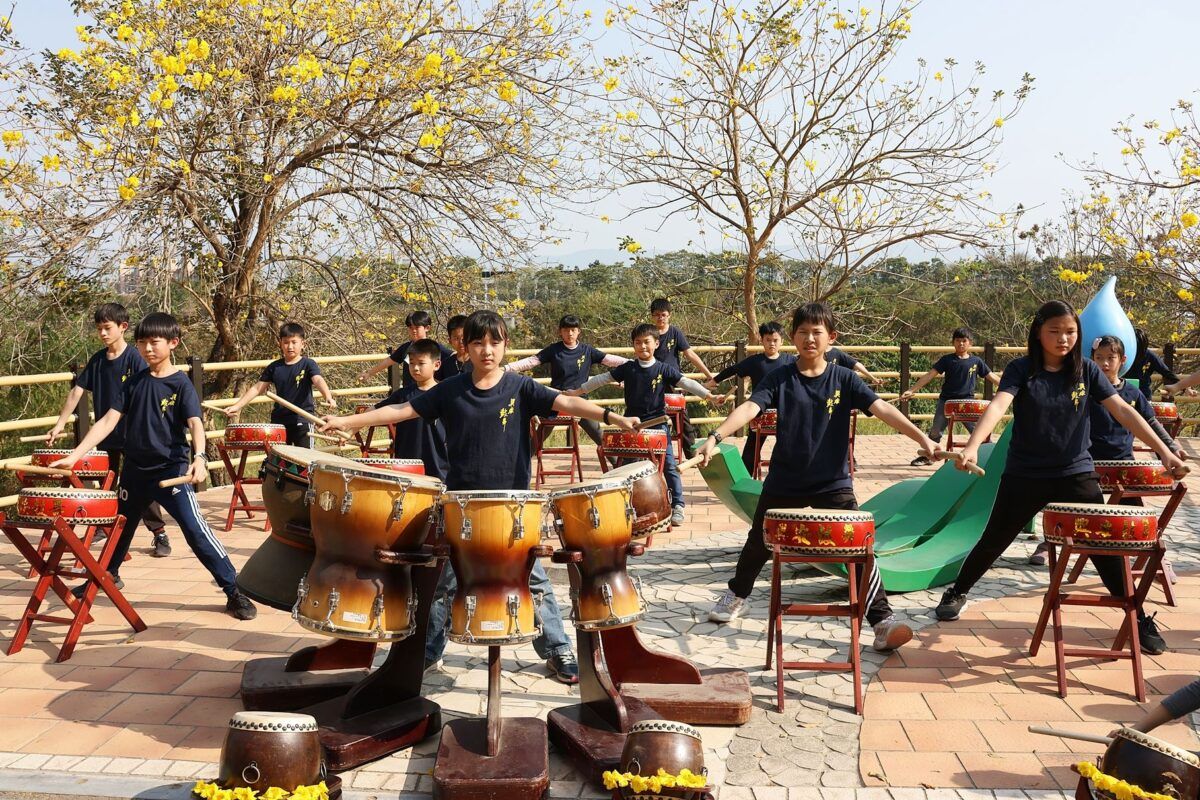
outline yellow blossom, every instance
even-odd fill
[[[1179,299],[1185,302],[1193,302],[1195,298],[1193,293],[1187,289],[1181,287],[1176,293]]]
[[[1134,263],[1140,266],[1152,266],[1154,262],[1153,254],[1145,250],[1141,250],[1136,253],[1133,258]]]
[[[605,27],[611,27],[614,22],[616,18],[616,12],[609,8],[606,12],[603,20]]]
[[[267,173],[269,174],[264,174],[262,179],[264,184],[268,184],[272,182],[274,178],[274,175]]]
[[[1001,117],[997,117],[993,123],[996,128],[1001,128],[1004,124],[1004,119]]]
[[[617,88],[619,82],[617,77],[610,77],[604,81],[604,88],[606,92],[611,92]]]
[[[811,159],[806,159],[804,163],[807,169],[811,171],[815,171],[817,167],[816,161]]]
[[[933,77],[935,81],[939,81],[939,82],[943,80],[943,73],[939,71],[934,73]]]
[[[513,81],[503,81],[497,88],[497,94],[500,99],[509,102],[513,102],[518,97],[518,90]]]
[[[255,790],[245,787],[241,787],[233,789],[233,800],[258,800],[258,795]],[[288,310],[281,305],[281,310]]]
[[[15,146],[24,142],[24,134],[18,131],[13,131],[5,131],[0,135],[0,139],[7,149],[11,149]]]
[[[56,154],[48,155],[42,157],[43,168],[48,171],[58,170],[61,166],[61,157]]]
[[[1180,217],[1180,223],[1185,228],[1190,228],[1196,226],[1200,221],[1200,216],[1191,211],[1185,211]]]
[[[299,92],[297,88],[290,86],[279,86],[274,89],[272,93],[272,98],[275,102],[282,103],[290,103],[295,101],[299,97]]]
[[[833,26],[835,30],[843,30],[847,28],[849,23],[846,20],[842,15],[838,14],[835,19]]]

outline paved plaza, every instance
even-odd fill
[[[786,709],[775,712],[775,672],[765,673],[767,572],[758,583],[749,617],[723,627],[707,622],[707,611],[731,573],[747,526],[709,495],[698,472],[687,473],[688,521],[630,562],[643,579],[650,612],[638,629],[648,643],[703,665],[746,668],[755,698],[752,719],[743,728],[702,728],[709,772],[720,800],[891,800],[1056,797],[1073,794],[1075,780],[1067,765],[1099,755],[1100,746],[1027,733],[1032,723],[1102,734],[1139,715],[1128,663],[1071,659],[1068,698],[1056,694],[1052,647],[1030,659],[1027,647],[1047,580],[1047,570],[1025,564],[1035,542],[1023,535],[974,591],[973,602],[956,623],[937,623],[930,614],[942,588],[893,597],[896,610],[918,631],[915,640],[891,656],[875,654],[865,637],[865,716],[854,715],[849,675],[792,672],[786,682]],[[8,792],[181,799],[196,777],[213,778],[228,718],[242,707],[238,695],[242,665],[250,658],[287,653],[324,640],[301,629],[288,615],[263,606],[254,622],[236,622],[223,613],[223,598],[173,527],[174,554],[165,560],[148,558],[149,535],[142,529],[135,540],[134,557],[122,570],[125,592],[150,628],[135,636],[106,598],[100,600],[71,660],[53,663],[65,628],[36,625],[24,651],[0,659],[0,794]],[[1200,522],[1200,509],[1187,497],[1167,534],[1171,559],[1179,575],[1176,607],[1166,607],[1157,588],[1150,600],[1171,652],[1144,658],[1149,703],[1200,675],[1200,551],[1192,534]],[[347,798],[422,797],[431,792],[436,739],[344,774]],[[486,700],[485,652],[450,644],[443,670],[426,677],[426,694],[442,706],[444,719],[483,714]],[[551,679],[530,646],[504,650],[504,714],[539,715],[572,701],[573,691]],[[933,473],[909,466],[912,444],[899,436],[859,436],[856,486],[860,501],[900,479]],[[849,632],[843,620],[789,618],[783,627],[789,658],[822,658],[844,651]],[[8,543],[0,549],[0,640],[11,637],[31,587],[23,561]],[[809,570],[786,572],[788,598],[825,602],[844,598],[844,581]],[[608,793],[587,784],[552,747],[550,797],[608,797]],[[1069,643],[1110,636],[1117,614],[1072,610],[1065,613]],[[242,519],[222,539],[239,567],[263,539],[261,522]],[[201,506],[215,528],[223,520],[230,490],[218,489],[201,494]],[[1155,735],[1200,750],[1191,726],[1178,721]],[[562,606],[568,604],[564,568],[550,566]],[[587,471],[599,472],[589,448]],[[1200,442],[1183,440],[1191,453]]]

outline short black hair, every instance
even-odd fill
[[[791,330],[793,335],[802,324],[822,324],[830,334],[837,330],[833,311],[826,303],[812,302],[799,307],[793,312]]]
[[[783,331],[782,327],[777,321],[770,321],[759,326],[759,337],[771,334],[780,334],[782,337]]]
[[[170,314],[163,312],[154,312],[143,317],[137,324],[134,335],[136,340],[142,340],[154,338],[170,339],[181,339],[181,328],[177,319]]]
[[[560,320],[558,326],[560,330],[572,328],[581,328],[582,324],[581,320],[577,315],[571,314],[566,314]]]
[[[430,315],[427,311],[415,311],[406,316],[405,321],[405,326],[417,326],[432,327],[432,319]]]
[[[647,323],[643,323],[636,326],[632,331],[630,337],[631,342],[648,335],[653,337],[656,341],[660,338],[658,330],[654,325]]]
[[[1119,356],[1124,357],[1126,354],[1124,343],[1119,336],[1108,335],[1104,335],[1096,338],[1091,344],[1090,349],[1091,356],[1094,357],[1096,351],[1104,347],[1109,347]]]
[[[441,359],[441,349],[436,341],[427,338],[415,341],[409,347],[407,352],[409,357],[420,355],[428,355],[432,360],[437,361]]]
[[[952,340],[959,339],[963,339],[974,340],[974,335],[970,328],[964,326],[956,328],[952,333]]]
[[[463,328],[468,315],[458,314],[450,318],[447,323],[447,332],[449,333]]]
[[[118,325],[129,323],[129,317],[127,309],[123,305],[116,303],[106,303],[97,307],[94,312],[94,323],[97,325],[107,322],[112,322]]]
[[[650,305],[650,313],[655,313],[663,311],[672,312],[672,307],[669,299],[660,297],[653,299]]]
[[[295,336],[302,339],[306,338],[306,333],[304,328],[300,323],[292,322],[287,322],[282,325],[279,330],[278,337],[281,340]]]
[[[507,341],[508,337],[507,327],[502,317],[493,311],[489,310],[480,310],[472,313],[464,322],[464,342],[469,343],[482,340],[489,336],[498,341]]]

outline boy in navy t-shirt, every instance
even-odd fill
[[[57,421],[46,437],[47,447],[53,447],[55,440],[61,436],[70,417],[86,391],[92,392],[92,411],[96,420],[103,417],[111,407],[114,399],[129,379],[146,368],[146,363],[136,348],[128,346],[124,337],[129,325],[129,317],[125,306],[115,303],[105,303],[95,310],[94,319],[97,335],[105,347],[92,355],[84,369],[77,375],[75,382],[64,403]],[[159,505],[153,502],[146,510],[142,518],[153,537],[153,557],[168,557],[172,552]],[[111,471],[116,475],[120,474],[124,442],[124,422],[120,422],[113,432],[99,443],[99,448],[108,453]]]
[[[682,373],[680,355],[684,356],[705,376],[706,380],[711,380],[714,376],[701,357],[692,349],[684,332],[676,326],[670,324],[672,309],[670,301],[666,298],[656,298],[651,302],[650,313],[656,329],[658,344],[654,354],[654,358]],[[693,453],[695,445],[695,428],[691,422],[686,403],[683,407],[681,433],[685,455],[690,458]],[[675,388],[675,384],[669,384],[665,389],[670,392]]]
[[[414,342],[428,338],[432,322],[430,314],[425,311],[414,311],[405,318],[405,324],[408,330],[409,341],[397,346],[390,354],[359,375],[360,381],[365,381],[394,364],[404,366],[402,378],[403,385],[410,386],[414,384],[415,380],[407,368],[407,353]],[[442,357],[442,366],[435,377],[439,381],[444,381],[458,374],[457,363],[453,357],[455,353],[442,345],[438,344]]]
[[[628,359],[606,353],[586,343],[580,343],[581,321],[577,315],[566,315],[560,319],[559,328],[560,341],[546,347],[534,355],[505,366],[507,370],[515,372],[526,372],[546,363],[550,369],[550,386],[560,391],[566,391],[578,388],[588,379],[591,367],[598,364],[609,367],[618,367]],[[584,419],[580,424],[590,439],[598,446],[601,442],[600,427],[595,421]]]
[[[659,346],[658,332],[652,324],[642,324],[633,329],[631,336],[635,359],[626,361],[608,372],[596,375],[577,388],[565,393],[579,396],[612,382],[623,383],[626,414],[644,420],[661,416],[666,413],[665,396],[667,388],[678,385],[694,395],[704,398],[712,397],[717,403],[724,402],[724,395],[714,395],[702,385],[682,375],[678,368],[657,360],[654,354]],[[664,475],[670,492],[672,508],[671,525],[681,525],[684,521],[685,504],[682,480],[676,464],[673,448],[668,441],[664,465]],[[653,427],[660,430],[668,430],[667,422]]]
[[[713,390],[717,389],[720,383],[732,377],[750,378],[752,393],[767,375],[777,369],[795,364],[796,356],[780,353],[783,341],[783,328],[778,322],[772,321],[759,326],[759,334],[764,352],[750,356],[735,364],[722,370],[705,384],[706,388]],[[756,431],[750,429],[742,453],[742,459],[748,471],[753,474],[758,435]]]
[[[854,510],[858,507],[848,469],[849,423],[851,410],[870,411],[879,419],[932,453],[933,443],[897,409],[883,401],[852,371],[826,362],[824,355],[829,343],[836,339],[835,321],[828,305],[812,302],[795,310],[792,322],[792,340],[798,352],[795,366],[772,371],[759,385],[749,400],[737,407],[697,451],[706,466],[723,438],[745,425],[766,407],[778,410],[777,442],[747,540],[739,556],[734,577],[709,614],[710,621],[726,622],[744,615],[749,607],[748,598],[760,572],[772,555],[763,540],[763,520],[768,509],[805,508]],[[912,638],[911,628],[895,620],[876,566],[864,601],[867,621],[874,627],[874,649],[881,652],[894,649]]]
[[[336,408],[336,402],[316,362],[303,355],[305,344],[305,330],[299,323],[290,322],[282,325],[279,331],[279,346],[282,357],[273,361],[265,367],[257,382],[246,390],[240,398],[226,409],[227,415],[235,416],[254,398],[271,389],[281,398],[311,413],[314,411],[313,392],[314,387],[322,394],[326,408]],[[287,431],[287,445],[311,448],[311,425],[294,412],[275,403],[270,416],[271,423],[284,425]]]
[[[256,617],[256,606],[236,588],[236,572],[221,542],[204,519],[197,503],[192,484],[202,484],[208,477],[205,434],[198,397],[190,379],[173,364],[170,357],[180,340],[180,326],[172,315],[155,312],[142,319],[135,329],[135,340],[149,367],[126,381],[110,410],[98,421],[71,454],[54,464],[59,467],[71,464],[115,430],[122,420],[126,420],[125,463],[120,476],[118,512],[128,520],[114,551],[108,569],[119,588],[124,584],[117,575],[136,529],[136,522],[151,502],[157,501],[181,527],[188,545],[227,596],[226,611],[237,619],[248,620]],[[158,482],[186,475],[191,483],[162,489]],[[77,587],[74,591],[81,596],[85,587]],[[186,438],[190,432],[191,448]]]
[[[831,346],[826,352],[825,361],[851,370],[857,374],[865,381],[874,387],[882,386],[883,381],[871,373],[862,362],[839,348]]]
[[[961,327],[954,330],[952,335],[953,353],[940,357],[928,372],[919,378],[913,386],[901,394],[900,400],[911,400],[920,389],[939,375],[944,375],[929,435],[931,441],[939,442],[945,429],[947,421],[944,409],[947,400],[969,399],[974,397],[977,379],[984,378],[999,387],[1000,380],[980,357],[970,354],[973,335],[967,327]],[[933,463],[922,454],[911,462],[911,466],[926,466]],[[969,432],[973,431],[974,423],[963,423]]]
[[[471,373],[471,364],[464,340],[463,329],[467,316],[462,314],[458,314],[451,317],[447,323],[447,335],[450,346],[454,351],[455,356],[452,362],[457,374]]]
[[[426,475],[432,476],[444,481],[447,475],[448,461],[444,432],[440,421],[428,422],[422,418],[395,424],[392,445],[393,458],[419,459],[424,463]],[[437,385],[435,376],[441,366],[441,354],[436,342],[427,339],[414,342],[408,353],[408,366],[416,382],[413,386],[400,388],[375,405],[376,409],[391,405],[400,405],[421,396]]]
[[[531,476],[529,421],[534,416],[549,416],[556,412],[615,424],[624,429],[632,429],[637,420],[612,413],[588,401],[554,391],[525,376],[505,371],[502,367],[508,340],[505,322],[493,311],[476,311],[464,323],[464,336],[471,356],[472,372],[440,383],[412,401],[345,417],[328,417],[321,431],[336,430],[352,431],[362,427],[406,422],[420,417],[429,422],[444,420],[449,466],[445,482],[448,490],[528,490]],[[537,613],[543,634],[532,645],[556,678],[565,683],[578,683],[578,667],[548,576],[539,559],[534,561],[529,589],[541,600]],[[448,597],[455,589],[454,572],[445,568],[430,617],[426,651],[427,669],[439,663],[446,641]]]

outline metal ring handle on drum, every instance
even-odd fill
[[[600,528],[600,513],[595,504],[595,498],[600,488],[598,485],[589,488],[585,486],[582,490],[589,501],[589,509],[588,516],[594,530]]]
[[[242,781],[252,786],[258,783],[262,779],[262,774],[260,769],[255,761],[251,761],[248,765],[245,766],[241,772]],[[253,769],[255,777],[252,779],[247,776],[247,772]]]
[[[640,761],[635,757],[630,759],[630,761],[626,770],[632,774],[637,775],[641,775]]]

